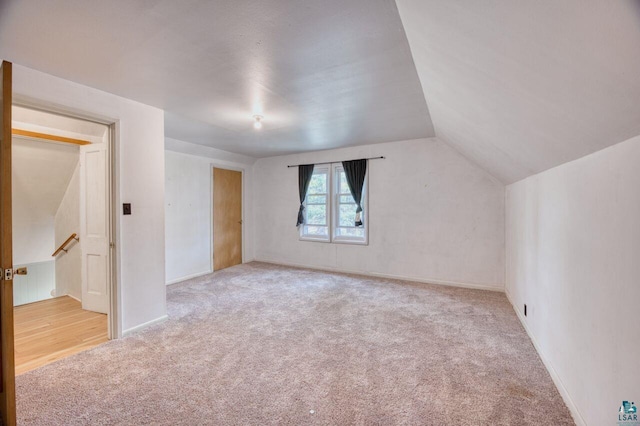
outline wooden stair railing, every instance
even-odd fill
[[[67,252],[66,248],[69,243],[74,240],[79,242],[79,238],[78,238],[76,233],[73,233],[58,247],[52,255],[52,257],[54,257],[58,255],[61,251]]]

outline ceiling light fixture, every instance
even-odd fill
[[[262,124],[261,120],[263,119],[263,116],[259,115],[254,115],[253,117],[255,121],[253,125],[255,129],[259,130],[260,129],[262,128]]]

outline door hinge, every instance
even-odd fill
[[[13,280],[13,268],[8,268],[10,269],[5,269],[4,272],[3,278],[6,282],[7,281]]]

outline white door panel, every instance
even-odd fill
[[[107,149],[105,144],[92,144],[80,146],[80,221],[80,237],[82,252],[82,308],[88,310],[107,314],[109,305],[108,293],[109,271],[108,265],[109,245],[109,230],[107,216],[107,201],[108,193],[107,189],[108,165]]]

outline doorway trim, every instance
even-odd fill
[[[243,264],[246,260],[245,249],[246,245],[245,238],[246,234],[245,227],[246,222],[245,211],[246,200],[245,199],[246,192],[245,171],[245,167],[229,165],[223,162],[211,161],[210,164],[210,177],[209,181],[210,187],[210,213],[209,217],[210,223],[210,268],[212,272],[215,272],[214,263],[214,186],[214,168],[236,171],[241,173],[241,190],[242,210],[241,239],[242,247],[241,254]]]
[[[107,149],[109,157],[107,185],[108,199],[107,215],[108,215],[110,249],[109,254],[109,282],[107,288],[109,303],[107,318],[108,326],[108,338],[112,340],[122,338],[122,315],[120,265],[120,247],[118,213],[117,207],[120,199],[119,188],[119,171],[118,167],[119,161],[119,120],[96,115],[86,111],[74,110],[58,104],[53,104],[35,99],[17,96],[14,94],[12,106],[17,106],[104,125],[108,127],[107,144]]]

